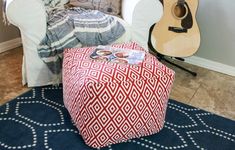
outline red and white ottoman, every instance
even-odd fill
[[[161,63],[152,55],[146,53],[144,61],[140,66],[134,65],[113,63],[102,61],[91,60],[90,55],[96,47],[91,47],[89,48],[74,48],[65,50],[64,54],[63,71],[63,85],[64,103],[77,127],[86,144],[92,147],[97,148],[120,142],[137,137],[150,135],[158,132],[163,128],[167,104],[169,95],[174,78],[174,72]],[[135,43],[126,43],[128,44],[114,45],[116,47],[144,50]]]

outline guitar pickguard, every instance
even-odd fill
[[[183,19],[182,20],[181,24],[182,28],[187,29],[188,29],[192,28],[193,24],[192,14],[190,8],[191,7],[189,7],[187,2],[185,2],[185,4],[188,10],[188,12],[187,16]],[[164,4],[163,0],[158,0],[162,3],[162,4],[164,8]]]
[[[185,4],[188,9],[188,13],[186,17],[182,20],[181,25],[183,28],[188,29],[192,28],[193,24],[193,21],[191,11],[189,7],[187,2],[185,2]]]

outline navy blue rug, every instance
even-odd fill
[[[46,149],[53,150],[92,150],[88,145],[87,147],[73,124],[69,115],[63,104],[62,95],[62,88],[47,86],[48,87],[36,88],[18,97],[14,100],[0,107],[0,150],[13,149],[40,150]],[[160,132],[154,135],[137,139],[132,139],[120,144],[112,145],[108,147],[102,148],[102,150],[162,150],[160,149],[169,150],[175,149],[192,150],[197,149],[220,150],[232,150],[235,146],[235,122],[231,120],[210,113],[172,100],[170,100],[168,104],[165,126]]]

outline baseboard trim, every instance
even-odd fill
[[[0,53],[13,49],[18,47],[22,45],[21,38],[17,38],[4,42],[0,43]]]
[[[222,73],[233,76],[235,76],[235,67],[224,64],[210,60],[203,58],[195,56],[193,56],[191,57],[185,58],[185,62],[198,66],[209,69],[210,70],[211,70]]]

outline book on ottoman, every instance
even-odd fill
[[[107,61],[116,63],[120,63],[136,65],[141,64],[143,61],[145,56],[145,52],[144,51],[128,49],[126,48],[117,48],[109,46],[105,46],[99,45],[101,46],[97,46],[94,51],[90,56],[91,58],[96,60]]]
[[[107,61],[96,61],[90,57],[96,48],[97,47],[77,48],[68,49],[64,51],[63,70],[63,89],[64,103],[74,122],[86,144],[94,148],[98,148],[135,138],[150,135],[159,132],[163,127],[169,94],[174,80],[174,71],[164,65],[160,62],[152,55],[146,52],[136,42],[112,45],[112,47],[124,49],[131,49],[138,50],[145,53],[145,56],[141,64],[133,65],[126,63],[114,63]]]

